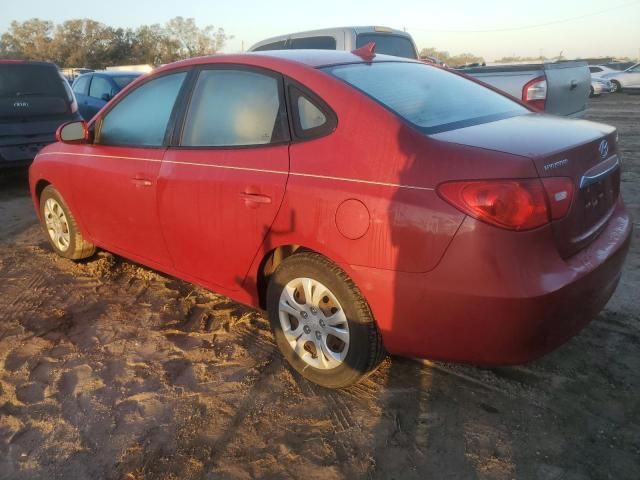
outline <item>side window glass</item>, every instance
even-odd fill
[[[326,117],[321,110],[305,97],[299,96],[297,101],[297,105],[300,122],[300,126],[302,130],[309,130],[323,125],[326,121]]]
[[[231,146],[258,145],[282,142],[289,139],[286,130],[286,118],[283,113],[280,96],[280,78],[247,70],[213,69],[201,71],[197,80],[185,121],[181,142],[182,146]]]
[[[94,74],[90,87],[89,92],[89,96],[99,99],[106,100],[107,98],[112,96],[112,86],[110,82],[105,78]]]
[[[91,76],[90,75],[86,75],[86,76],[79,77],[73,85],[73,91],[77,94],[83,95],[87,95],[87,92]]]
[[[163,76],[149,81],[131,91],[109,111],[104,115],[96,143],[107,145],[145,146],[162,146],[168,123],[178,94],[186,76],[186,71]]]
[[[305,92],[293,84],[288,87],[292,116],[293,128],[297,138],[307,139],[320,137],[331,133],[335,128],[337,124],[337,120],[334,113],[329,106],[313,94]]]

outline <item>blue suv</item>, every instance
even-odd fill
[[[89,120],[109,101],[121,90],[127,85],[142,74],[141,72],[105,71],[97,71],[82,75],[76,78],[72,86],[74,92],[78,103],[80,114],[85,120]]]

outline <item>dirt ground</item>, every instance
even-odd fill
[[[554,353],[528,366],[491,369],[391,358],[365,383],[344,391],[327,391],[302,380],[283,363],[271,338],[267,321],[258,313],[217,295],[102,252],[93,259],[79,264],[54,256],[37,224],[22,175],[5,178],[0,186],[0,479],[219,479],[277,478],[554,479],[640,479],[640,209],[640,96],[613,95],[592,101],[588,118],[618,126],[624,158],[623,195],[636,220],[636,230],[621,285],[603,313],[581,334]]]

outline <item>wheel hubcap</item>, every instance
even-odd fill
[[[279,309],[279,317],[282,329],[286,339],[296,354],[309,365],[316,368],[326,370],[335,368],[342,364],[348,351],[350,337],[347,319],[343,309],[331,291],[321,283],[309,278],[297,278],[287,283],[280,296]]]
[[[70,245],[70,240],[69,225],[65,214],[60,204],[54,198],[48,198],[45,203],[44,210],[45,224],[50,237],[55,246],[61,251],[66,251]]]

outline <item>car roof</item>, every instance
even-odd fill
[[[97,70],[89,73],[93,73],[111,77],[122,76],[139,76],[144,74],[144,72],[136,71],[130,71],[110,70]]]
[[[307,66],[313,68],[345,64],[364,63],[398,62],[417,63],[421,62],[407,58],[378,54],[370,58],[364,58],[352,52],[333,50],[326,50],[300,49],[298,50],[278,50],[251,52],[240,54],[223,54],[192,58],[165,65],[154,70],[154,73],[195,65],[218,64],[242,64],[260,66],[265,66],[269,64],[274,67],[294,64]]]
[[[33,60],[18,60],[4,59],[0,59],[0,64],[16,64],[33,65],[37,65],[53,67],[57,69],[58,68],[56,64],[50,62]]]

